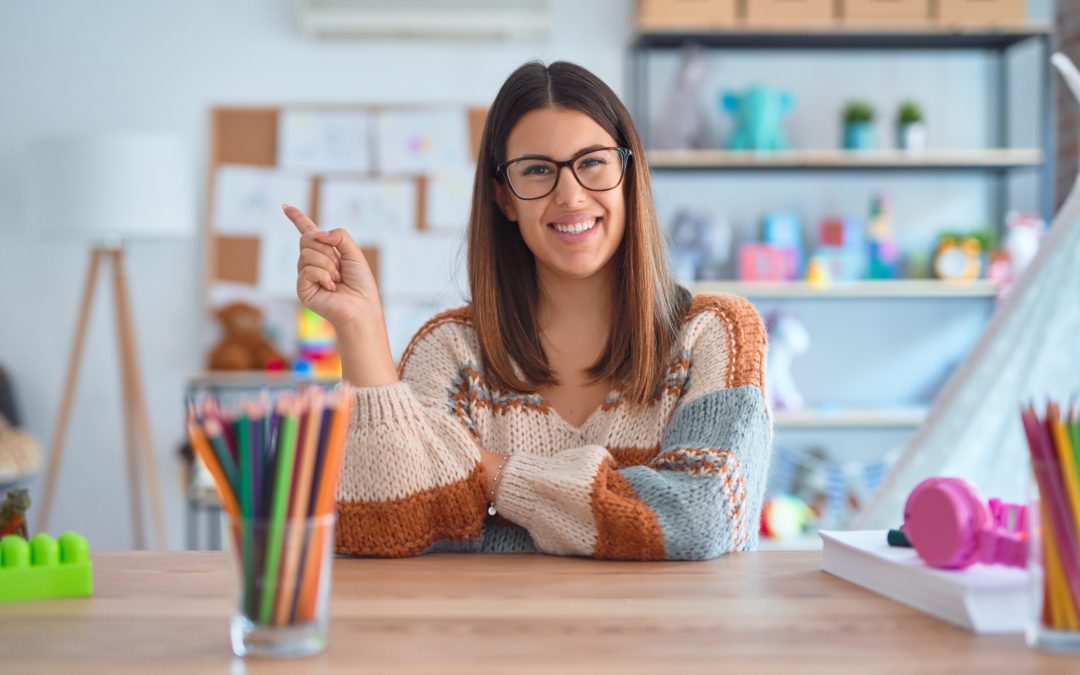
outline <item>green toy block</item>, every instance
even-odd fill
[[[64,534],[57,540],[44,533],[35,534],[29,541],[17,535],[9,535],[0,539],[0,602],[62,597],[92,596],[92,565],[89,559],[87,540],[73,531]]]

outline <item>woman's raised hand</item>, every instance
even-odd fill
[[[284,204],[283,211],[300,233],[297,288],[297,296],[304,305],[329,321],[340,331],[354,324],[376,316],[381,320],[381,308],[376,282],[360,248],[343,228],[324,232],[298,208]]]

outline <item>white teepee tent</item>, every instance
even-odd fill
[[[995,312],[984,333],[965,361],[957,368],[936,399],[925,422],[909,442],[872,497],[854,519],[852,527],[862,529],[896,527],[902,520],[902,507],[912,487],[929,476],[960,476],[978,487],[984,496],[1018,501],[1026,499],[1029,470],[1028,454],[1020,422],[1019,405],[1028,399],[1040,404],[1048,398],[1064,402],[1080,390],[1080,177],[1054,218],[1035,260]],[[1080,73],[1063,54],[1055,54],[1051,59],[1080,105]]]

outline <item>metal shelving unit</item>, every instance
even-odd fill
[[[648,102],[651,96],[647,60],[651,52],[678,49],[693,43],[715,50],[838,50],[864,49],[879,50],[984,50],[992,56],[992,68],[998,84],[991,107],[997,111],[994,147],[989,149],[930,151],[919,156],[892,151],[849,152],[833,150],[798,150],[764,155],[752,152],[648,150],[650,167],[655,170],[746,170],[861,171],[865,170],[924,171],[978,170],[986,172],[997,180],[992,212],[1004,217],[1007,177],[1016,170],[1035,170],[1039,172],[1039,211],[1048,223],[1052,213],[1051,67],[1049,61],[1053,28],[1044,24],[1025,24],[988,29],[924,28],[865,29],[819,28],[772,30],[742,28],[705,32],[698,31],[654,30],[639,32],[632,41],[630,63],[632,90],[631,103],[635,120],[649,145]],[[1039,137],[1039,148],[1010,148],[1008,136],[1009,120],[1009,96],[1008,59],[1011,48],[1033,40],[1041,46]]]
[[[1024,172],[1038,172],[1038,208],[1047,223],[1052,215],[1051,170],[1053,157],[1051,115],[1051,25],[1026,24],[989,29],[901,28],[884,30],[836,28],[773,30],[739,28],[706,32],[690,30],[651,30],[637,33],[630,46],[631,109],[644,139],[649,167],[656,173],[757,172],[798,173],[822,172],[840,175],[861,172],[941,174],[951,172],[977,173],[992,181],[989,211],[1003,223],[1010,176]],[[656,94],[650,87],[649,58],[654,53],[679,49],[691,43],[713,50],[827,51],[862,50],[893,51],[948,51],[976,50],[987,52],[993,85],[986,108],[993,117],[987,147],[966,149],[929,149],[916,153],[897,150],[852,151],[829,148],[766,152],[715,150],[668,150],[650,148],[649,102]],[[733,281],[698,282],[690,287],[693,292],[732,292],[757,301],[853,300],[938,302],[944,300],[992,302],[997,290],[989,281],[954,283],[933,280],[845,281],[822,286],[802,282],[752,283]],[[925,420],[925,408],[850,408],[791,412],[777,411],[773,420],[778,431],[793,434],[806,433],[911,432]],[[1010,147],[1010,56],[1018,46],[1033,43],[1038,46],[1041,66],[1033,75],[1039,83],[1037,147]],[[815,533],[787,541],[762,540],[762,548],[815,548],[821,545]]]

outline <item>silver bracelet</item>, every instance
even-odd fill
[[[489,498],[488,514],[493,517],[497,513],[494,501],[494,494],[504,465],[509,458],[509,455],[504,457],[497,469],[490,493]]]

